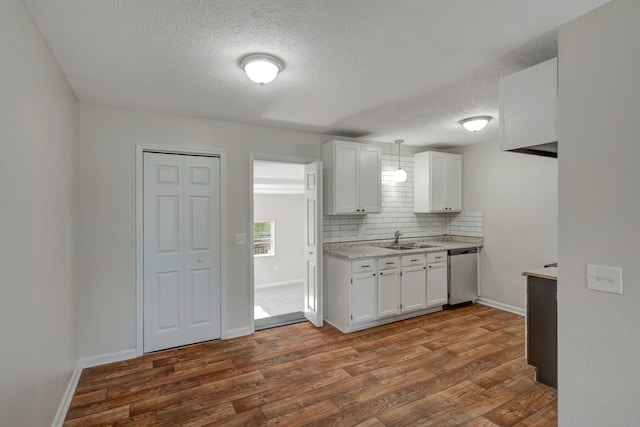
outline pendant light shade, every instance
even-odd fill
[[[395,144],[399,145],[398,146],[398,169],[397,169],[393,172],[392,177],[395,182],[405,182],[407,179],[407,175],[406,171],[401,168],[400,163],[400,145],[405,141],[402,139],[397,139],[399,140],[395,140]]]
[[[274,80],[280,71],[282,71],[284,67],[283,63],[277,58],[271,55],[265,54],[253,54],[243,57],[240,61],[240,66],[251,80],[262,86]]]

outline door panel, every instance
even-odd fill
[[[191,251],[198,250],[210,250],[210,226],[209,219],[211,215],[210,212],[210,207],[211,201],[209,197],[190,197],[190,215],[191,219],[190,223]]]
[[[143,227],[144,251],[143,308],[144,351],[148,352],[213,339],[220,337],[220,159],[211,157],[144,153],[143,189],[144,193],[144,223]]]
[[[191,280],[192,288],[191,303],[193,307],[189,324],[190,326],[199,325],[210,322],[211,320],[211,307],[210,302],[211,292],[210,281],[211,283],[210,270],[208,269],[203,269],[199,270],[191,270]]]
[[[304,313],[306,318],[315,325],[319,327],[323,325],[322,299],[322,283],[321,272],[322,250],[319,246],[318,239],[320,232],[321,223],[320,219],[320,203],[318,202],[320,193],[320,182],[322,182],[321,170],[322,172],[320,161],[305,165],[305,222],[304,227],[306,276],[305,274],[305,293],[304,298],[305,308]]]
[[[162,331],[175,330],[178,328],[179,308],[179,274],[176,270],[175,272],[169,272],[161,273],[156,276],[157,282],[157,287],[158,319],[158,329]]]
[[[179,229],[179,197],[175,196],[161,196],[157,198],[157,206],[158,240],[158,252],[163,253],[170,252],[174,253],[178,251]]]

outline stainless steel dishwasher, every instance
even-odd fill
[[[478,279],[477,275],[478,271],[477,262],[477,248],[471,248],[457,249],[448,251],[448,303],[444,308],[450,308],[461,305],[470,304],[476,301],[478,297]]]

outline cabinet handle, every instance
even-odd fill
[[[419,259],[411,259],[411,262],[415,262],[419,261]]]
[[[391,262],[387,262],[384,264],[388,265],[392,265],[395,263]]]
[[[368,268],[371,266],[369,265],[362,265],[362,268]]]

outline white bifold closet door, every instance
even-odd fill
[[[213,157],[154,153],[144,152],[143,178],[144,242],[144,277],[143,286],[144,352],[148,352],[220,338],[220,282],[221,244],[220,235],[220,158]]]

